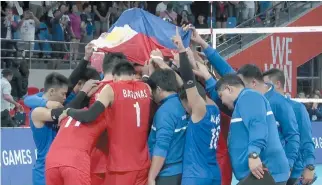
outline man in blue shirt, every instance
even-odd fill
[[[261,94],[253,90],[245,88],[241,79],[236,74],[229,74],[221,78],[216,85],[216,90],[223,103],[233,111],[228,139],[228,148],[234,173],[238,181],[247,177],[250,172],[257,178],[259,179],[263,178],[263,174],[265,173],[264,164],[278,185],[285,185],[287,180],[289,177],[289,167],[287,159],[279,138],[276,122],[268,100]]]
[[[297,180],[302,176],[302,184],[311,183],[314,177],[314,168],[315,170],[314,162],[315,158],[314,151],[314,144],[312,140],[312,130],[310,118],[305,106],[302,103],[291,100],[290,98],[285,96],[285,97],[291,104],[295,113],[300,134],[300,145],[299,154],[292,171],[290,179],[288,181],[287,185],[294,185]],[[264,78],[264,82],[273,84],[277,92],[284,96],[285,77],[284,72],[278,69],[273,68],[263,73]]]
[[[55,137],[57,133],[57,124],[53,124],[53,120],[58,119],[54,114],[54,112],[49,109],[41,107],[37,107],[30,112],[30,126],[33,134],[33,138],[37,149],[37,159],[32,172],[32,177],[33,185],[45,185],[45,158],[51,144]],[[56,101],[62,103],[65,101],[68,88],[68,81],[66,77],[58,73],[51,73],[46,77],[45,82],[44,89],[45,87],[43,98],[49,101]]]
[[[186,110],[190,115],[190,117],[187,130],[183,162],[183,172],[181,185],[221,185],[221,175],[218,163],[216,158],[217,144],[219,139],[220,123],[220,112],[218,107],[213,102],[206,105],[206,93],[203,87],[197,83],[190,62],[193,63],[192,59],[189,59],[186,51],[183,45],[182,41],[177,29],[177,34],[174,40],[174,42],[178,48],[179,53],[180,65],[179,69],[183,83],[183,87],[179,93],[181,101]]]
[[[263,94],[268,100],[270,104],[275,117],[278,128],[280,139],[285,151],[287,157],[289,162],[290,171],[292,171],[293,166],[298,157],[298,153],[300,145],[300,140],[296,118],[294,111],[290,103],[286,100],[284,96],[275,91],[274,86],[270,84],[265,84],[262,74],[261,70],[255,65],[250,64],[246,64],[239,69],[237,73],[239,77],[244,81],[245,87],[254,89]]]
[[[155,184],[160,185],[180,185],[181,183],[184,147],[185,139],[185,135],[187,124],[186,112],[180,101],[178,94],[176,93],[178,89],[178,85],[175,72],[170,69],[158,69],[149,77],[148,82],[151,88],[154,100],[154,101],[160,105],[156,113],[155,113],[151,130],[148,141],[150,154],[152,159],[152,163],[149,171],[148,182],[149,185]]]

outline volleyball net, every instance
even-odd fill
[[[306,94],[310,94],[317,89],[321,90],[322,84],[321,80],[322,74],[322,62],[316,62],[309,70],[311,74],[306,74],[300,70],[298,70],[300,66],[305,65],[306,63],[322,53],[322,26],[305,26],[301,27],[270,27],[248,28],[208,29],[197,29],[198,32],[202,37],[207,39],[212,47],[217,49],[221,56],[225,58],[234,69],[238,69],[245,64],[255,64],[264,71],[274,68],[280,69],[284,71],[286,82],[284,90],[292,95],[292,97],[296,97],[299,92],[306,92]],[[294,98],[295,101],[306,103],[322,103],[322,99],[313,97],[309,98]],[[306,75],[310,77],[301,77]]]

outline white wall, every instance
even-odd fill
[[[29,80],[29,85],[27,86],[34,86],[39,88],[40,89],[44,87],[44,81],[47,75],[51,73],[52,72],[57,72],[62,74],[68,78],[72,71],[73,70],[54,70],[36,69],[30,69]]]

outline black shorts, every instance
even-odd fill
[[[216,22],[227,22],[227,16],[226,16],[222,14],[223,15],[221,15],[217,17],[216,18]]]
[[[296,178],[291,178],[287,181],[287,185],[295,185],[298,179]]]
[[[179,175],[169,176],[162,176],[157,178],[156,181],[156,185],[181,185],[182,174],[177,174]]]

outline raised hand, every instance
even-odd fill
[[[190,47],[188,47],[187,49],[186,47],[186,52],[190,63],[193,69],[196,69],[197,67],[195,58],[193,53]]]
[[[179,29],[180,28],[176,27],[176,35],[172,37],[172,41],[175,45],[177,48],[179,52],[185,52],[185,48],[182,41],[181,37],[179,33]]]
[[[88,61],[92,55],[94,51],[95,44],[91,42],[89,43],[85,46],[85,55],[84,59]]]
[[[154,68],[152,59],[151,59],[147,61],[145,61],[145,64],[142,69],[142,76],[146,75],[147,76],[151,76],[151,75],[155,70],[155,68]]]
[[[208,45],[206,41],[204,41],[204,40],[199,34],[193,25],[189,24],[190,25],[184,26],[183,30],[184,28],[184,31],[192,30],[191,41],[198,45],[200,45],[205,49]]]
[[[97,80],[90,80],[86,81],[86,82],[82,88],[81,91],[85,92],[87,95],[92,89],[93,88],[94,88],[98,86],[98,82],[100,81]]]
[[[150,56],[151,58],[152,64],[154,64],[158,67],[162,69],[170,69],[170,67],[164,62],[162,52],[158,49],[152,51]]]
[[[207,67],[206,65],[205,67],[205,65],[198,62],[196,63],[197,67],[196,69],[193,69],[194,74],[199,77],[205,79],[203,80],[207,80],[212,77]]]
[[[171,52],[173,56],[173,63],[178,69],[180,66],[179,57],[179,53],[172,51]]]

